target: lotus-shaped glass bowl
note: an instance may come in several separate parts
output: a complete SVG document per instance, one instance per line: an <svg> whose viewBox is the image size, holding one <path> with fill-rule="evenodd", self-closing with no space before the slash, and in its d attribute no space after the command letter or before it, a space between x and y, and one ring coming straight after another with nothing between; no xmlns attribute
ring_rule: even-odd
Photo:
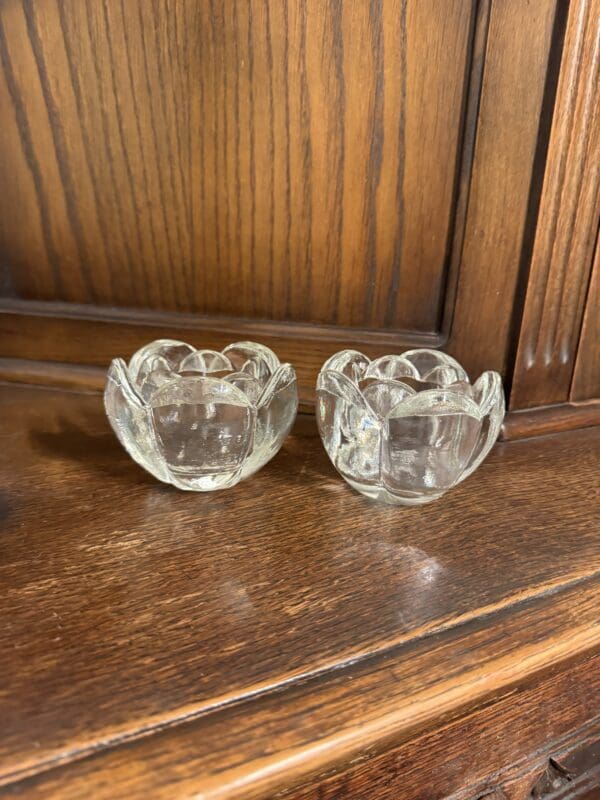
<svg viewBox="0 0 600 800"><path fill-rule="evenodd" d="M324 446L335 467L350 485L370 498L401 505L420 505L434 500L470 475L487 455L498 435L504 415L504 396L500 376L492 371L484 372L473 386L463 368L451 357L438 351L419 349L399 355L385 356L372 361L357 351L347 350L335 354L322 366L317 385L317 419Z"/></svg>
<svg viewBox="0 0 600 800"><path fill-rule="evenodd" d="M282 364L270 349L257 343L243 342L231 344L222 351L198 350L183 342L165 339L152 342L135 353L127 366L122 358L114 359L108 371L104 398L106 413L119 440L133 459L158 479L185 490L206 491L228 488L257 471L277 453L294 422L298 402L295 370L288 364Z"/></svg>

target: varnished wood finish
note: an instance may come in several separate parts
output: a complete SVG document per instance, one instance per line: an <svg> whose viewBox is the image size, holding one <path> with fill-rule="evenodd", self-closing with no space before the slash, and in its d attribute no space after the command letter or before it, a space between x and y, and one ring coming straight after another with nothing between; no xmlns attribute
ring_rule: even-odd
<svg viewBox="0 0 600 800"><path fill-rule="evenodd" d="M458 720L449 721L438 730L420 735L379 757L362 760L345 772L336 772L316 784L276 795L295 800L336 800L341 797L356 800L416 800L424 797L451 797L455 800L470 800L477 797L491 800L530 800L534 797L543 800L543 793L532 794L536 786L541 788L550 760L569 765L571 789L575 780L585 786L596 780L596 787L600 789L597 749L600 742L600 717L577 728L578 720L593 711L589 699L600 694L600 659L597 655L563 672L552 670L530 686L514 685L498 701L473 709ZM550 730L557 734L554 740L547 738ZM575 765L577 754L581 764Z"/></svg>
<svg viewBox="0 0 600 800"><path fill-rule="evenodd" d="M599 792L600 668L600 427L499 444L477 472L439 502L413 510L374 505L350 489L333 470L317 436L314 418L301 416L279 455L253 478L221 494L182 493L158 483L129 460L110 431L98 394L109 360L165 335L218 349L239 338L262 341L297 368L303 409L312 402L318 368L333 351L350 346L372 357L418 346L442 348L463 362L473 379L486 369L499 369L511 394L505 440L598 423L598 267L591 266L598 225L598 87L600 0L375 0L361 3L195 0L12 0L0 4L0 379L61 386L62 390L0 385L0 796L50 800L179 800L470 800L591 799Z"/></svg>
<svg viewBox="0 0 600 800"><path fill-rule="evenodd" d="M600 106L598 100L598 87L600 79L600 0L575 0L570 5L562 64L540 209L511 396L511 406L518 409L568 401L598 225L600 206ZM590 313L598 317L598 309L591 308Z"/></svg>
<svg viewBox="0 0 600 800"><path fill-rule="evenodd" d="M502 660L491 658L490 645L498 657L498 630L487 643L472 628L446 648L440 640L426 640L399 660L367 665L379 684L379 692L356 665L314 687L312 682L202 718L129 742L115 742L103 751L0 788L0 796L73 800L92 790L99 800L152 797L165 798L200 796L204 798L292 798L296 800L397 800L416 800L425 797L468 799L484 795L491 787L501 786L511 800L526 800L551 758L586 745L598 735L597 699L600 695L598 655L584 656L575 667L568 662L526 677L508 674ZM458 696L455 708L437 706L438 694L428 707L428 672L435 668L435 682L457 669L472 667L479 657L489 677L504 680L501 691L475 674L464 675L472 694ZM372 722L385 705L397 712L385 731L374 729ZM501 635L512 636L517 630L494 618ZM524 614L513 621L525 625L532 614ZM432 652L425 667L422 659L428 646ZM526 655L525 650L511 648L511 656ZM411 691L412 708L407 707L406 691ZM462 662L450 657L463 649ZM526 635L542 634L527 625ZM554 632L560 633L560 615ZM542 635L540 646L550 642ZM452 658L445 666L440 659Z"/></svg>
<svg viewBox="0 0 600 800"><path fill-rule="evenodd" d="M205 316L113 309L101 310L93 307L10 300L0 301L0 351L3 357L3 379L39 383L41 374L40 362L47 361L46 380L49 385L64 386L69 365L76 367L68 377L69 385L89 388L90 371L81 367L99 367L104 371L115 356L128 358L141 346L156 338L177 338L198 346L219 349L236 340L256 340L272 348L282 361L293 363L298 375L301 403L313 406L316 380L321 366L334 352L346 348L357 348L371 358L416 347L442 347L460 360L474 380L481 371L476 354L465 341L465 351L455 351L452 341L440 335L423 334L418 336L371 330L354 330L346 328L247 320L221 316ZM102 388L104 381L102 374L94 377L96 388Z"/></svg>
<svg viewBox="0 0 600 800"><path fill-rule="evenodd" d="M4 122L0 151L0 182L13 188L0 197L1 257L17 296L71 302L228 314L272 319L424 331L437 329L443 295L457 171L473 15L476 5L462 0L381 0L372 4L251 2L177 0L159 4L135 0L69 0L59 3L3 2L0 14L1 95Z"/></svg>
<svg viewBox="0 0 600 800"><path fill-rule="evenodd" d="M600 398L600 239L597 239L594 262L586 304L586 308L584 317L571 389L571 400L576 401L587 400L591 398Z"/></svg>
<svg viewBox="0 0 600 800"><path fill-rule="evenodd" d="M501 435L503 439L507 440L542 435L579 428L591 427L600 425L600 399L585 402L543 406L537 408L512 411L504 419Z"/></svg>
<svg viewBox="0 0 600 800"><path fill-rule="evenodd" d="M318 440L312 418L303 418L279 455L254 478L226 492L206 495L182 493L155 482L127 458L107 426L98 396L5 387L1 390L2 484L2 617L8 624L0 631L1 775L5 783L75 761L68 770L40 776L41 796L147 796L263 797L349 766L354 758L383 752L474 707L498 701L512 685L537 686L537 675L569 661L575 670L600 642L599 601L598 494L591 491L597 477L599 431L581 431L543 439L498 445L479 471L440 502L418 510L375 506L349 489L333 471ZM588 682L580 698L598 706L595 684ZM552 738L562 735L558 721L547 726Z"/></svg>
<svg viewBox="0 0 600 800"><path fill-rule="evenodd" d="M413 346L435 347L441 341L438 336L426 335L406 337L381 331L357 331L329 326L251 321L238 318L135 311L119 309L102 310L68 304L52 305L38 302L6 301L0 304L0 349L7 358L5 362L5 378L37 384L40 373L39 362L46 361L49 365L46 375L49 384L64 385L65 365L74 365L78 368L70 373L69 380L72 386L81 378L81 386L89 389L89 370L81 374L79 364L100 367L105 371L114 356L129 358L139 347L154 339L168 337L189 341L196 346L221 349L231 342L248 339L258 341L272 348L281 360L293 363L298 376L300 399L303 404L313 403L317 375L324 361L338 350L348 347L358 347L369 356L373 357ZM98 375L96 387L101 388L104 383L104 375ZM28 367L28 360L36 362Z"/></svg>
<svg viewBox="0 0 600 800"><path fill-rule="evenodd" d="M507 775L507 779L502 783L503 791L509 800L597 800L600 795L600 727L598 721L578 731L577 737L571 737L566 741L555 743L555 747L536 755L519 774Z"/></svg>
<svg viewBox="0 0 600 800"><path fill-rule="evenodd" d="M167 5L93 0L59 5L22 0L0 7L1 104L8 112L0 136L0 172L11 189L0 198L0 354L4 379L100 388L100 372L116 354L127 356L150 338L175 335L214 348L241 337L261 339L298 368L302 408L310 408L319 367L334 350L352 346L372 356L418 346L441 347L462 361L474 379L486 368L503 373L513 409L562 404L543 418L566 420L566 403L598 397L597 277L587 289L598 203L598 113L595 101L598 0L578 0L567 7L550 0L534 3L389 0L363 7L312 2L291 10L287 4L197 4L182 0ZM511 373L519 328L521 332L514 377ZM575 408L571 423L590 415ZM536 190L545 174L538 214ZM536 229L530 270L528 245ZM522 325L520 296L527 291Z"/></svg>
<svg viewBox="0 0 600 800"><path fill-rule="evenodd" d="M106 382L106 370L98 367L88 367L76 364L63 364L45 361L29 361L25 360L0 358L0 381L4 382L28 384L78 390L102 391Z"/></svg>
<svg viewBox="0 0 600 800"><path fill-rule="evenodd" d="M533 173L550 47L555 15L555 3L546 1L527 4L514 0L492 3L477 127L473 168L460 270L449 349L469 361L471 371L478 373L491 368L505 374L513 306L517 286L520 255L526 226L529 194Z"/></svg>
<svg viewBox="0 0 600 800"><path fill-rule="evenodd" d="M106 366L112 356L131 353L141 338L140 313L160 335L177 335L183 329L228 331L227 340L260 336L299 368L303 402L310 402L316 374L326 357L344 345L375 355L418 346L440 346L464 362L475 378L484 369L506 370L522 239L528 226L528 198L540 137L540 120L556 19L555 0L490 2L390 0L368 6L310 3L290 10L287 4L248 5L204 4L105 3L37 4L23 1L2 5L3 106L10 111L0 137L0 168L14 188L0 199L3 307L10 318L1 322L0 357ZM131 327L106 335L106 321L114 317ZM40 319L40 300L48 304Z"/></svg>

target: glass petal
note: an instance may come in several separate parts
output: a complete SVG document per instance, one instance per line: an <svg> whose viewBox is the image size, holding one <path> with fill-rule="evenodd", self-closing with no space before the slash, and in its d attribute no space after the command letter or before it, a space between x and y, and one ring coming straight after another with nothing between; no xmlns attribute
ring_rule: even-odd
<svg viewBox="0 0 600 800"><path fill-rule="evenodd" d="M194 352L194 348L188 344L177 340L161 339L152 342L139 349L130 359L128 370L134 385L138 386L139 382L138 377L144 363L149 359L159 356L163 358L173 372L177 372L181 361L189 354Z"/></svg>
<svg viewBox="0 0 600 800"><path fill-rule="evenodd" d="M419 374L413 365L402 356L394 355L386 355L372 361L369 365L365 373L365 377L370 377L387 380L399 379L404 377L415 378L419 378Z"/></svg>
<svg viewBox="0 0 600 800"><path fill-rule="evenodd" d="M402 354L402 358L411 363L416 368L417 376L422 380L431 380L430 375L437 367L451 367L455 372L456 376L455 380L460 380L469 381L468 376L460 364L453 358L447 354L437 350L421 348L411 350Z"/></svg>
<svg viewBox="0 0 600 800"><path fill-rule="evenodd" d="M223 350L223 354L229 359L234 370L247 373L258 380L264 385L270 376L276 371L280 364L279 360L275 353L266 346L251 342L238 342L230 345Z"/></svg>
<svg viewBox="0 0 600 800"><path fill-rule="evenodd" d="M474 399L474 394L473 387L469 381L459 380L444 387L445 389L460 393L465 395L470 398Z"/></svg>
<svg viewBox="0 0 600 800"><path fill-rule="evenodd" d="M282 364L272 376L259 399L256 417L255 435L251 452L242 469L242 477L246 477L256 471L269 461L279 450L292 427L296 417L298 402L296 375L294 369L288 364Z"/></svg>
<svg viewBox="0 0 600 800"><path fill-rule="evenodd" d="M384 485L392 494L409 497L436 497L459 481L477 443L481 427L479 408L471 399L459 393L439 390L429 390L403 400L388 416L384 428L384 442L382 448L382 477Z"/></svg>
<svg viewBox="0 0 600 800"><path fill-rule="evenodd" d="M346 402L367 409L366 402L357 385L353 382L351 378L337 371L330 370L321 372L318 377L317 384L317 390L323 390L338 396Z"/></svg>
<svg viewBox="0 0 600 800"><path fill-rule="evenodd" d="M358 389L348 376L338 372L329 371L320 373L317 385L318 402L317 407L317 417L320 434L325 448L334 465L342 475L358 486L374 485L379 481L381 432L380 424Z"/></svg>
<svg viewBox="0 0 600 800"><path fill-rule="evenodd" d="M474 399L478 404L483 418L481 430L479 437L465 471L460 480L469 476L482 462L488 454L499 435L505 412L504 393L500 376L497 372L488 371L483 373L473 386Z"/></svg>
<svg viewBox="0 0 600 800"><path fill-rule="evenodd" d="M426 374L423 380L443 388L447 387L453 384L458 384L465 383L465 373L462 369L458 370L453 366L447 365L435 367ZM466 380L468 382L468 377Z"/></svg>
<svg viewBox="0 0 600 800"><path fill-rule="evenodd" d="M136 384L138 390L144 401L148 401L154 392L158 387L175 378L178 375L172 371L166 359L161 356L153 355L145 359L141 366L137 377Z"/></svg>
<svg viewBox="0 0 600 800"><path fill-rule="evenodd" d="M340 373L357 383L362 379L371 361L363 354L358 351L352 350L343 350L329 358L323 365L321 369L322 373L332 371Z"/></svg>
<svg viewBox="0 0 600 800"><path fill-rule="evenodd" d="M255 417L255 410L245 394L230 383L208 377L181 377L159 389L152 397L152 414L158 442L174 482L180 487L198 490L206 490L230 485L238 480L242 466L252 445Z"/></svg>
<svg viewBox="0 0 600 800"><path fill-rule="evenodd" d="M440 387L433 383L425 382L413 377L407 376L403 376L398 379L393 379L395 383L400 383L404 386L412 389L414 393L432 389L439 389ZM364 393L368 386L386 379L376 378L365 378L359 383L359 387L364 395Z"/></svg>
<svg viewBox="0 0 600 800"><path fill-rule="evenodd" d="M163 481L169 481L168 471L158 451L149 408L145 405L131 383L125 362L121 359L116 359L111 363L107 376L107 381L104 393L104 405L110 424L122 445L132 458L155 477Z"/></svg>
<svg viewBox="0 0 600 800"><path fill-rule="evenodd" d="M233 367L229 359L221 353L213 350L204 349L195 351L186 356L181 362L179 366L179 371L199 372L204 374L225 371L231 371Z"/></svg>
<svg viewBox="0 0 600 800"><path fill-rule="evenodd" d="M485 371L480 377L473 386L473 396L480 408L480 412L482 416L489 413L500 404L503 408L504 395L501 378L497 372L491 371Z"/></svg>
<svg viewBox="0 0 600 800"><path fill-rule="evenodd" d="M399 404L397 408L392 409L390 416L409 416L435 414L439 416L461 413L469 415L478 420L482 418L482 412L475 400L462 393L446 389L433 389L417 393Z"/></svg>
<svg viewBox="0 0 600 800"><path fill-rule="evenodd" d="M381 418L383 418L404 399L408 397L416 394L415 390L411 387L399 381L393 380L372 380L362 391L364 397L373 411Z"/></svg>
<svg viewBox="0 0 600 800"><path fill-rule="evenodd" d="M225 376L224 380L230 382L244 393L252 404L256 406L260 396L262 394L263 388L258 380L245 372L235 372Z"/></svg>

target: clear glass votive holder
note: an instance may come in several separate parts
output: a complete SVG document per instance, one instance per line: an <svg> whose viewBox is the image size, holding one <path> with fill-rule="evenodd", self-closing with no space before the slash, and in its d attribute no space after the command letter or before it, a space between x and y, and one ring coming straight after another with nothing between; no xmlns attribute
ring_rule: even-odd
<svg viewBox="0 0 600 800"><path fill-rule="evenodd" d="M256 472L276 454L293 425L298 405L296 374L291 364L281 364L273 351L263 345L252 342L234 342L220 352L206 349L200 351L185 342L163 339L149 343L136 352L127 365L121 357L113 360L108 371L104 400L107 417L120 442L132 458L155 477L180 489L203 492L228 488Z"/></svg>
<svg viewBox="0 0 600 800"><path fill-rule="evenodd" d="M497 439L505 412L504 396L500 374L487 370L472 386L465 371L457 361L440 351L416 348L401 355L387 355L372 361L359 352L351 350L339 351L324 363L317 384L317 421L324 446L334 466L350 486L370 498L393 504L412 506L431 502L468 477L481 463Z"/></svg>

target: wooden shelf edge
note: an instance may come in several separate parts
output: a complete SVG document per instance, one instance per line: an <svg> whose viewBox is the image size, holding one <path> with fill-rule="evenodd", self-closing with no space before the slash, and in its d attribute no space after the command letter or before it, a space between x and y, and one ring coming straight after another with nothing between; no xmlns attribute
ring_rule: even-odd
<svg viewBox="0 0 600 800"><path fill-rule="evenodd" d="M63 363L12 358L0 358L0 382L63 389L99 392L103 390L106 377L106 370L101 367Z"/></svg>
<svg viewBox="0 0 600 800"><path fill-rule="evenodd" d="M191 793L214 800L263 800L278 792L303 785L348 767L364 754L377 755L447 723L510 692L511 688L564 663L600 654L600 627L597 611L600 600L600 576L591 576L572 586L518 602L490 615L486 615L306 680L295 680L282 688L237 701L196 717L187 715L169 725L161 725L66 753L22 774L5 775L0 795L25 793L28 797L60 798L66 800L80 796L85 787L95 786L98 799L126 796L114 792L133 763L143 765L130 798L150 796L165 766L164 752L176 752L183 771L168 780L184 794ZM364 714L357 726L354 699L359 693ZM509 648L498 646L500 631Z"/></svg>

